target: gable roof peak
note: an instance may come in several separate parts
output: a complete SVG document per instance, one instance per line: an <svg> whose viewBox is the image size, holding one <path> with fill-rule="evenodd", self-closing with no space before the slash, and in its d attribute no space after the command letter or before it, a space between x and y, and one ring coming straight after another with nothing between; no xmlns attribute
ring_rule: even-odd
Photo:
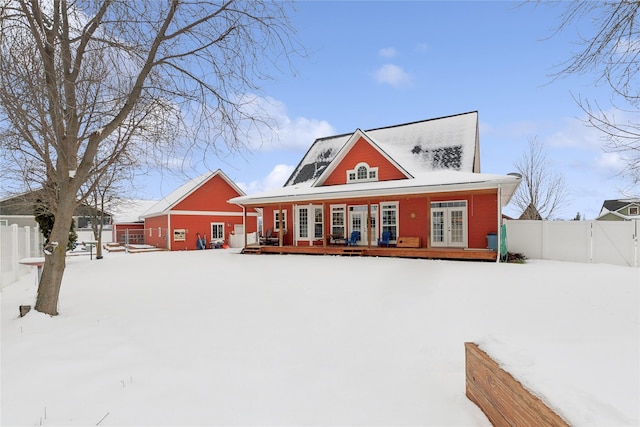
<svg viewBox="0 0 640 427"><path fill-rule="evenodd" d="M443 169L447 169L470 172L480 172L478 122L478 110L463 113L371 129L364 131L359 128L351 133L319 138L315 140L285 183L284 186L299 185L309 186L316 185L320 177L356 133L364 133L388 157L409 174L415 176L420 173Z"/></svg>

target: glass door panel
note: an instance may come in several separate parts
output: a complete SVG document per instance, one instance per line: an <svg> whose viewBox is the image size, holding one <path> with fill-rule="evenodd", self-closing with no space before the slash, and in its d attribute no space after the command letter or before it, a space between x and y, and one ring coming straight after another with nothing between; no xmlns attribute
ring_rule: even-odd
<svg viewBox="0 0 640 427"><path fill-rule="evenodd" d="M445 237L445 211L442 209L432 209L432 228L431 232L432 236L432 246L446 246Z"/></svg>
<svg viewBox="0 0 640 427"><path fill-rule="evenodd" d="M431 244L435 247L467 247L467 211L465 202L452 202L458 206L431 208ZM449 203L436 203L439 205L445 205Z"/></svg>

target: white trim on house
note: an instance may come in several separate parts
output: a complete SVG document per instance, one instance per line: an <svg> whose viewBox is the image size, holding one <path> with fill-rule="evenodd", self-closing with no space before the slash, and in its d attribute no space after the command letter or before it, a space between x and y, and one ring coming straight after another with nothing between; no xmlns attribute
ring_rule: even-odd
<svg viewBox="0 0 640 427"><path fill-rule="evenodd" d="M323 185L326 180L333 172L351 150L356 143L362 138L368 143L407 178L413 178L413 176L375 143L364 131L357 129L340 150L336 156L318 178L312 185L312 187L318 187Z"/></svg>
<svg viewBox="0 0 640 427"><path fill-rule="evenodd" d="M313 201L347 199L367 197L384 197L402 195L466 191L501 188L501 202L503 207L509 202L522 178L511 175L499 175L452 171L451 170L425 173L418 177L411 179L356 183L320 187L288 186L266 192L230 199L231 203L248 206L281 203L309 202Z"/></svg>

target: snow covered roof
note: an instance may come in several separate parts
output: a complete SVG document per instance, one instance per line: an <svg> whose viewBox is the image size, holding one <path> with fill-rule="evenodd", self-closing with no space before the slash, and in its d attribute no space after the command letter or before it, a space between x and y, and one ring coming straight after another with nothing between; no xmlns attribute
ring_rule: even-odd
<svg viewBox="0 0 640 427"><path fill-rule="evenodd" d="M163 214L169 211L174 206L187 197L202 185L214 177L219 175L240 194L244 195L245 193L230 179L219 169L212 172L208 172L187 182L159 201L141 215L141 218L147 218Z"/></svg>
<svg viewBox="0 0 640 427"><path fill-rule="evenodd" d="M112 214L112 222L115 224L128 224L141 221L140 216L146 211L157 203L157 200L139 200L129 199L131 200L121 201L116 205L110 206L109 210Z"/></svg>
<svg viewBox="0 0 640 427"><path fill-rule="evenodd" d="M478 113L474 111L450 116L363 131L377 146L401 167L413 176L429 171L450 170L465 172L479 172ZM318 138L312 145L285 184L285 186L302 185L311 186L335 158L354 133Z"/></svg>
<svg viewBox="0 0 640 427"><path fill-rule="evenodd" d="M508 203L521 180L520 176L472 173L452 170L442 170L426 173L421 173L411 179L367 182L315 187L311 187L307 185L291 185L265 192L233 198L228 202L243 205L259 206L272 203L323 200L329 198L333 200L355 198L362 196L380 196L418 194L434 192L472 190L495 188L501 188L501 202L503 207Z"/></svg>

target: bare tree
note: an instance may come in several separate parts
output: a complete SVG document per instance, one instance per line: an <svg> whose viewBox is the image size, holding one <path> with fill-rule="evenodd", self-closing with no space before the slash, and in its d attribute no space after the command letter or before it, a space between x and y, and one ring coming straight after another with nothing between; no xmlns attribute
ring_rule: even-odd
<svg viewBox="0 0 640 427"><path fill-rule="evenodd" d="M514 164L518 172L522 177L522 181L515 194L513 200L516 206L522 210L521 219L535 220L546 219L553 219L568 202L568 194L563 174L551 170L542 144L535 138L530 138L528 142L528 151L521 156Z"/></svg>
<svg viewBox="0 0 640 427"><path fill-rule="evenodd" d="M572 55L570 59L560 67L554 77L561 77L595 71L598 83L606 82L612 90L611 102L614 108L610 110L601 107L602 102L587 99L578 95L576 101L586 114L588 123L602 132L606 151L618 153L626 162L626 167L621 173L631 179L632 185L637 185L640 181L640 1L608 1L579 1L560 3L564 7L558 32L565 30L573 23L589 23L589 34L581 37L580 49Z"/></svg>
<svg viewBox="0 0 640 427"><path fill-rule="evenodd" d="M138 155L153 159L160 153L167 157L184 153L194 148L215 153L223 148L235 150L243 148L243 131L253 123L269 123L269 118L245 106L259 89L259 82L281 72L291 55L299 53L287 15L289 6L283 2L222 0L218 1L159 0L153 1L109 0L99 1L46 0L0 0L0 134L3 168L12 168L12 176L21 178L24 187L51 189L46 195L48 205L56 217L50 240L58 245L46 259L35 306L36 310L55 316L65 265L65 248L74 209L95 187L108 170L135 144Z"/></svg>
<svg viewBox="0 0 640 427"><path fill-rule="evenodd" d="M88 208L92 231L96 242L96 259L103 259L102 234L105 223L105 217L106 209L113 209L127 202L128 198L124 195L130 192L133 186L134 172L137 163L136 158L128 155L122 155L118 161L100 175L92 175L91 179L97 181L96 183L88 182L87 185L80 189L81 198L85 201L85 206ZM84 190L88 188L90 190L85 194Z"/></svg>

